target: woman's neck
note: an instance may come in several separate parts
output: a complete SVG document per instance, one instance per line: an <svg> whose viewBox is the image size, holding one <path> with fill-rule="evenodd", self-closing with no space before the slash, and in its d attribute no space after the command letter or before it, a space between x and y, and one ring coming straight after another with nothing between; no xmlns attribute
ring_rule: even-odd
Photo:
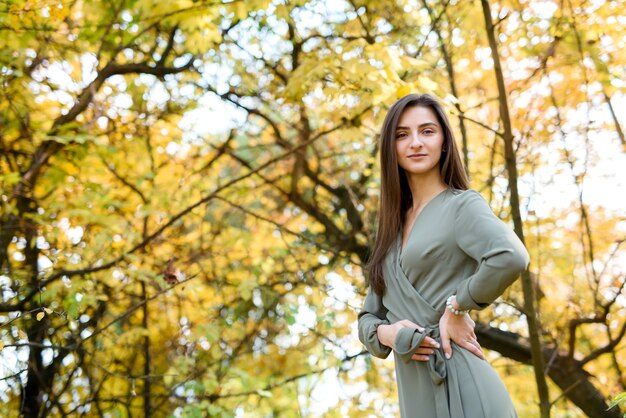
<svg viewBox="0 0 626 418"><path fill-rule="evenodd" d="M414 210L418 210L426 203L442 191L448 188L448 187L443 181L438 171L429 176L419 175L407 175L407 179L411 190L413 203L411 208Z"/></svg>

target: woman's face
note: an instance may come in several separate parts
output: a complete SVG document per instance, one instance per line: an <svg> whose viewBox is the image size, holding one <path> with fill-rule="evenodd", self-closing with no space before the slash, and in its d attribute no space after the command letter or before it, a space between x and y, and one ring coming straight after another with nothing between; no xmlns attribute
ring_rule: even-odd
<svg viewBox="0 0 626 418"><path fill-rule="evenodd" d="M428 174L435 170L439 173L439 166L444 138L443 130L435 114L429 107L414 106L404 110L399 119L395 135L396 154L398 163L405 171L407 176Z"/></svg>

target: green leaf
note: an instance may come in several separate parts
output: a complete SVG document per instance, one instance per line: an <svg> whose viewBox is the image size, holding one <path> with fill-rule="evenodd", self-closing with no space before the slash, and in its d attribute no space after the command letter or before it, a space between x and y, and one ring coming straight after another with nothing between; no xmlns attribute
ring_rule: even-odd
<svg viewBox="0 0 626 418"><path fill-rule="evenodd" d="M75 319L78 318L79 314L79 302L75 300L73 295L67 303L66 308L66 312L69 318Z"/></svg>
<svg viewBox="0 0 626 418"><path fill-rule="evenodd" d="M192 405L188 405L183 409L182 416L182 417L187 418L202 418L202 410L198 406Z"/></svg>
<svg viewBox="0 0 626 418"><path fill-rule="evenodd" d="M0 182L1 182L8 186L11 186L18 183L21 177L19 172L11 172L1 176L0 177Z"/></svg>
<svg viewBox="0 0 626 418"><path fill-rule="evenodd" d="M608 409L610 409L616 406L623 401L626 400L626 392L625 392L616 396L611 403Z"/></svg>
<svg viewBox="0 0 626 418"><path fill-rule="evenodd" d="M247 301L251 299L252 295L252 291L257 287L257 283L251 280L248 280L241 282L238 287L238 289L242 298L243 299Z"/></svg>

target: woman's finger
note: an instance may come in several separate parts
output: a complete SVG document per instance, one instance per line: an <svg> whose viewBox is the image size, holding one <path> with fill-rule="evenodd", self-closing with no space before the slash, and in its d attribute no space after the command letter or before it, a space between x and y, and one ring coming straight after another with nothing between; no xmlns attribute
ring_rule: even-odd
<svg viewBox="0 0 626 418"><path fill-rule="evenodd" d="M460 345L463 348L469 351L481 359L485 360L482 350L478 344L478 346L473 343L467 341L463 341Z"/></svg>
<svg viewBox="0 0 626 418"><path fill-rule="evenodd" d="M420 361L427 361L429 360L429 356L427 355L422 355L414 354L412 357L413 360Z"/></svg>
<svg viewBox="0 0 626 418"><path fill-rule="evenodd" d="M422 342L421 346L425 346L430 347L439 348L440 344L437 341L430 337L426 336Z"/></svg>
<svg viewBox="0 0 626 418"><path fill-rule="evenodd" d="M446 359L450 359L452 355L452 349L450 344L450 340L447 334L442 332L441 337L441 345L443 349Z"/></svg>
<svg viewBox="0 0 626 418"><path fill-rule="evenodd" d="M466 342L472 344L478 343L477 342L477 338L476 340L475 336L469 335L466 336L459 339L462 342ZM457 340L455 337L453 340Z"/></svg>
<svg viewBox="0 0 626 418"><path fill-rule="evenodd" d="M416 329L420 332L424 332L424 328L417 324L416 324L409 320L405 319L397 322L399 323L406 327Z"/></svg>

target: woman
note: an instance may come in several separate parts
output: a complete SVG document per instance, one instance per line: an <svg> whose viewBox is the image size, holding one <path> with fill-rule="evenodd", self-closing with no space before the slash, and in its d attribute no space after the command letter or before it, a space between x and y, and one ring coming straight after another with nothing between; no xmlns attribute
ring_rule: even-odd
<svg viewBox="0 0 626 418"><path fill-rule="evenodd" d="M440 103L433 96L412 94L397 101L388 112L381 132L381 190L378 232L367 270L370 287L358 320L359 338L373 356L384 358L394 351L401 415L405 418L507 418L516 416L509 394L494 370L485 360L474 333L474 323L468 314L468 310L480 310L492 303L518 276L528 266L529 256L519 239L491 210L479 193L468 189L468 182L448 119Z"/></svg>

